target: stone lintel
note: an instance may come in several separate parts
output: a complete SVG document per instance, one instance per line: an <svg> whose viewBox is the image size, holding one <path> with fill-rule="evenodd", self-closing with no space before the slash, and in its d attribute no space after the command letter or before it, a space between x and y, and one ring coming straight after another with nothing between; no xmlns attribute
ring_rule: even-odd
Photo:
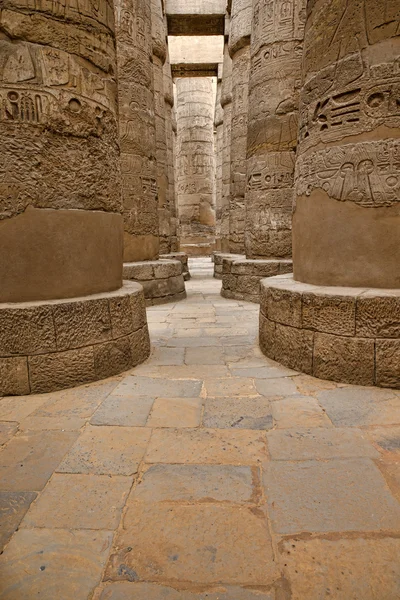
<svg viewBox="0 0 400 600"><path fill-rule="evenodd" d="M195 63L191 64L182 63L178 64L174 64L171 66L172 70L172 75L174 78L191 77L217 77L218 73L218 63Z"/></svg>
<svg viewBox="0 0 400 600"><path fill-rule="evenodd" d="M194 35L199 36L220 35L224 35L225 22L225 18L223 14L219 15L203 14L200 15L196 14L180 14L178 15L167 15L168 29L169 35L176 36L183 36Z"/></svg>
<svg viewBox="0 0 400 600"><path fill-rule="evenodd" d="M295 281L292 274L262 279L260 298L260 346L265 355L289 367L302 371L319 378L357 385L373 385L384 387L400 388L400 290L316 286Z"/></svg>

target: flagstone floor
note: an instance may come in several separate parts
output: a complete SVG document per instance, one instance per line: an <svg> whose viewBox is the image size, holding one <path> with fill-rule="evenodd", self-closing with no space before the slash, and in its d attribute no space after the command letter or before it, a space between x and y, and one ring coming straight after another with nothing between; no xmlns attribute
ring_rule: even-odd
<svg viewBox="0 0 400 600"><path fill-rule="evenodd" d="M264 357L257 346L258 305L226 300L219 296L220 282L212 278L212 265L209 259L191 260L192 280L187 283L188 299L182 302L148 309L153 351L147 363L121 376L75 389L37 396L0 399L0 515L1 519L0 600L295 600L400 600L400 391L339 385L296 373Z"/></svg>

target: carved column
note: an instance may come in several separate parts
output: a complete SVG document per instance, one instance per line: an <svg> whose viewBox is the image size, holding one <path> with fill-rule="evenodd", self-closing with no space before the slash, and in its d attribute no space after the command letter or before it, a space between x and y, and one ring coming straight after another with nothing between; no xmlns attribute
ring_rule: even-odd
<svg viewBox="0 0 400 600"><path fill-rule="evenodd" d="M224 53L223 74L221 88L221 106L223 110L223 129L222 152L222 197L220 221L221 249L222 252L229 252L229 222L231 187L231 134L232 112L232 61L229 55L228 46L225 42Z"/></svg>
<svg viewBox="0 0 400 600"><path fill-rule="evenodd" d="M122 283L123 230L117 113L116 63L113 3L107 1L71 3L44 3L27 0L7 0L0 12L0 273L0 395L39 393L86 383L118 373L144 360L150 351L142 288L134 283Z"/></svg>
<svg viewBox="0 0 400 600"><path fill-rule="evenodd" d="M357 384L400 388L400 332L399 325L400 303L400 123L399 84L400 23L398 4L383 0L308 0L304 45L303 82L300 98L300 136L296 166L296 204L293 221L293 249L294 277L266 279L262 282L260 328L260 344L267 355L292 367L325 379Z"/></svg>
<svg viewBox="0 0 400 600"><path fill-rule="evenodd" d="M247 134L248 104L248 90L250 66L250 46L252 15L252 0L232 0L230 33L229 40L229 50L232 61L232 119L231 142L231 187L230 210L230 251L234 253L244 253L245 205L246 172Z"/></svg>
<svg viewBox="0 0 400 600"><path fill-rule="evenodd" d="M149 3L144 0L115 0L116 31L117 43L118 71L119 116L123 202L124 212L124 262L131 262L157 259L159 252L159 236L155 130L154 111L154 92L152 66L151 12Z"/></svg>
<svg viewBox="0 0 400 600"><path fill-rule="evenodd" d="M162 254L170 251L168 247L170 232L170 217L168 203L167 146L166 141L165 105L164 82L164 72L163 68L166 60L167 49L166 32L163 11L162 0L151 0L152 39L154 88L155 112L156 151L159 223L160 253Z"/></svg>
<svg viewBox="0 0 400 600"><path fill-rule="evenodd" d="M164 66L164 87L165 109L165 124L166 136L167 158L167 176L168 180L167 197L166 203L169 214L169 239L164 242L164 247L168 247L168 252L178 252L177 223L177 216L175 204L174 156L173 141L174 134L173 129L175 117L174 112L174 99L172 75L168 52L167 50L167 57Z"/></svg>
<svg viewBox="0 0 400 600"><path fill-rule="evenodd" d="M291 231L295 154L297 142L299 93L301 82L301 66L306 0L296 0L266 3L262 0L254 0L251 51L251 67L249 89L249 108L247 152L246 231L246 257L252 259L264 258L269 259L290 258L292 253L292 235Z"/></svg>
<svg viewBox="0 0 400 600"><path fill-rule="evenodd" d="M215 137L216 171L216 187L215 191L216 205L216 250L221 251L222 244L221 239L222 198L222 161L223 139L223 110L221 104L221 88L222 84L221 80L218 80L217 85L217 90L214 122L215 132Z"/></svg>
<svg viewBox="0 0 400 600"><path fill-rule="evenodd" d="M203 254L209 255L213 249L215 240L215 212L213 203L214 193L215 164L213 138L214 104L212 81L208 78L182 78L177 80L177 123L178 133L177 166L178 199L180 226L180 248L190 254L199 255Z"/></svg>

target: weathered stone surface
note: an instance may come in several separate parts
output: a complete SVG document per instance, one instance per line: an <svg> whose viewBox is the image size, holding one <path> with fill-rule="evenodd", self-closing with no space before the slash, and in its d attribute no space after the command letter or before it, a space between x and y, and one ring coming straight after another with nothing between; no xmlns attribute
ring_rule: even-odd
<svg viewBox="0 0 400 600"><path fill-rule="evenodd" d="M277 378L261 379L255 380L255 384L257 392L267 397L277 397L288 396L293 394L297 394L296 379L287 377L283 377L281 378Z"/></svg>
<svg viewBox="0 0 400 600"><path fill-rule="evenodd" d="M370 538L361 535L354 539L323 539L305 540L297 538L285 540L280 545L280 551L285 564L284 574L291 582L292 600L318 600L328 594L333 600L362 598L368 600L397 598L400 594L400 567L397 559L400 548L400 540L391 538Z"/></svg>
<svg viewBox="0 0 400 600"><path fill-rule="evenodd" d="M222 579L228 584L269 585L276 575L271 542L265 517L261 512L256 515L246 508L229 506L203 505L184 506L165 503L140 503L130 504L124 519L124 528L117 536L109 565L106 571L105 580L126 580L130 581L150 579L162 582L182 580L204 585L219 583ZM157 571L150 567L153 563L158 565ZM252 541L250 548L247 541L250 537ZM188 548L187 542L188 538L192 541Z"/></svg>
<svg viewBox="0 0 400 600"><path fill-rule="evenodd" d="M214 185L215 173L215 162L213 144L214 103L212 85L211 80L204 78L180 78L176 80L177 92L177 191L180 226L180 239L181 247L195 255L201 253L202 243L208 254L214 249L215 235L215 189Z"/></svg>
<svg viewBox="0 0 400 600"><path fill-rule="evenodd" d="M188 365L225 365L224 357L224 353L223 348L201 348L186 348L185 357L185 363Z"/></svg>
<svg viewBox="0 0 400 600"><path fill-rule="evenodd" d="M274 339L274 360L283 364L293 369L306 373L317 375L315 368L313 374L313 360L315 361L315 357L313 358L313 352L314 334L312 331L290 327L276 323ZM325 373L321 371L318 375L324 378L328 378Z"/></svg>
<svg viewBox="0 0 400 600"><path fill-rule="evenodd" d="M153 405L154 399L149 397L143 397L129 398L110 395L101 405L95 413L90 421L92 425L115 425L129 427L137 427L145 425Z"/></svg>
<svg viewBox="0 0 400 600"><path fill-rule="evenodd" d="M337 458L378 458L379 454L361 431L348 428L317 428L307 429L300 428L296 429L275 430L268 433L267 438L269 452L273 460L323 460Z"/></svg>
<svg viewBox="0 0 400 600"><path fill-rule="evenodd" d="M7 441L9 441L18 430L18 422L0 422L0 445L4 445Z"/></svg>
<svg viewBox="0 0 400 600"><path fill-rule="evenodd" d="M0 594L6 600L14 600L18 598L41 597L45 600L51 600L61 596L67 600L72 600L81 597L87 597L101 580L102 572L108 557L112 540L112 533L108 531L71 531L60 529L21 529L14 536L0 559Z"/></svg>
<svg viewBox="0 0 400 600"><path fill-rule="evenodd" d="M53 319L52 311L49 305L45 305L37 307L29 306L19 309L1 307L0 312L0 355L4 356L38 354L42 354L48 352L52 352L56 350L56 337Z"/></svg>
<svg viewBox="0 0 400 600"><path fill-rule="evenodd" d="M109 530L116 529L119 523L123 507L132 484L132 478L119 476L68 474L60 474L56 473L38 499L28 512L22 524L23 528L89 529L94 530L98 529Z"/></svg>
<svg viewBox="0 0 400 600"><path fill-rule="evenodd" d="M329 379L349 383L365 385L374 385L374 341L370 339L352 338L320 333L315 333L314 354L314 375L323 379Z"/></svg>
<svg viewBox="0 0 400 600"><path fill-rule="evenodd" d="M329 418L321 407L316 399L311 397L292 397L274 401L271 405L272 413L277 429L283 429L303 427L307 428L314 427L332 427L332 423Z"/></svg>
<svg viewBox="0 0 400 600"><path fill-rule="evenodd" d="M202 464L240 464L254 465L266 458L266 447L264 433L240 430L224 430L200 429L202 430L154 430L144 462L151 463ZM181 447L185 447L185 453L181 452Z"/></svg>
<svg viewBox="0 0 400 600"><path fill-rule="evenodd" d="M201 420L201 416L203 404L203 400L199 398L157 398L154 403L151 413L147 422L148 427L156 428L165 427L199 427Z"/></svg>
<svg viewBox="0 0 400 600"><path fill-rule="evenodd" d="M88 426L78 439L70 451L56 470L63 473L75 473L105 475L132 475L136 473L138 466L144 455L150 436L150 430L142 428L128 427L99 427Z"/></svg>
<svg viewBox="0 0 400 600"><path fill-rule="evenodd" d="M214 590L216 586L219 591L213 592L214 591L201 592L185 590L179 591L172 588L156 584L140 583L116 582L106 586L95 595L93 600L129 600L133 597L139 600L274 600L275 596L273 591L267 592L252 591L248 589L222 585L212 586Z"/></svg>
<svg viewBox="0 0 400 600"><path fill-rule="evenodd" d="M110 298L109 304L109 308L113 338L119 338L129 334L133 331L134 327L133 319L138 317L138 310L132 311L131 302L138 302L137 296L129 297L128 295L121 298ZM143 305L143 310L145 314L145 308ZM140 324L144 326L144 323Z"/></svg>
<svg viewBox="0 0 400 600"><path fill-rule="evenodd" d="M245 378L218 378L206 380L204 384L207 397L222 397L245 396L257 396L258 394L253 382Z"/></svg>
<svg viewBox="0 0 400 600"><path fill-rule="evenodd" d="M8 492L2 491L0 494L0 509L2 520L0 531L0 548L2 552L5 545L19 526L30 505L36 497L35 492Z"/></svg>
<svg viewBox="0 0 400 600"><path fill-rule="evenodd" d="M383 387L400 388L400 340L383 340L377 339L375 348L376 356L376 384Z"/></svg>
<svg viewBox="0 0 400 600"><path fill-rule="evenodd" d="M339 287L335 296L335 288L320 288L318 294L309 293L305 292L302 296L302 327L309 329L339 335L350 336L354 336L356 332L356 295L346 297L341 291Z"/></svg>
<svg viewBox="0 0 400 600"><path fill-rule="evenodd" d="M7 33L2 48L4 63L2 75L2 93L5 112L2 118L0 137L3 156L0 235L2 260L0 267L2 286L0 297L1 302L16 302L81 296L117 289L121 284L121 257L122 243L118 135L117 131L116 62L113 13L110 5L103 1L100 6L68 7L60 13L55 6L49 9L23 1L10 3L1 16L1 28ZM32 20L41 25L31 28Z"/></svg>
<svg viewBox="0 0 400 600"><path fill-rule="evenodd" d="M267 430L272 428L273 422L270 404L264 397L248 398L242 398L238 397L232 398L211 398L206 400L203 418L203 426L210 428L235 428L244 429Z"/></svg>
<svg viewBox="0 0 400 600"><path fill-rule="evenodd" d="M302 297L300 293L290 290L277 288L269 288L267 291L267 314L269 319L281 324L299 328L302 328Z"/></svg>
<svg viewBox="0 0 400 600"><path fill-rule="evenodd" d="M131 350L131 345L130 336L126 336L115 340L99 344L97 344L93 347L94 365L96 375L96 379L103 379L126 371L133 366ZM146 359L148 354L143 354L142 360Z"/></svg>
<svg viewBox="0 0 400 600"><path fill-rule="evenodd" d="M150 378L133 376L126 379L118 385L114 392L115 396L135 397L140 396L171 398L194 398L199 396L201 391L201 381L191 380L171 380L163 381L158 378Z"/></svg>
<svg viewBox="0 0 400 600"><path fill-rule="evenodd" d="M400 325L399 321L400 307L400 291L394 290L391 292L379 292L376 290L370 290L362 294L357 300L356 334L362 337L391 338L398 338L400 335Z"/></svg>
<svg viewBox="0 0 400 600"><path fill-rule="evenodd" d="M296 204L293 221L294 276L298 280L317 285L392 288L400 288L400 273L398 267L400 261L398 204L399 182L393 157L398 147L399 113L393 108L382 105L384 90L393 76L398 55L396 48L398 31L387 23L397 21L396 10L393 6L386 10L386 1L380 0L365 12L363 2L357 2L350 7L345 0L314 3L308 6L304 45L302 83L299 111L300 118L296 168ZM384 59L376 58L377 48L388 48ZM373 37L364 33L368 27L373 27ZM357 51L354 43L356 39L360 40ZM379 176L384 168L386 177ZM360 55L368 57L361 61Z"/></svg>
<svg viewBox="0 0 400 600"><path fill-rule="evenodd" d="M131 366L135 366L143 362L147 358L149 357L151 351L149 333L147 325L146 324L143 328L136 331L129 336L130 338L131 352L132 362Z"/></svg>
<svg viewBox="0 0 400 600"><path fill-rule="evenodd" d="M77 432L47 431L27 431L14 437L1 452L0 486L3 491L37 491L42 489L64 456L68 451L78 436Z"/></svg>
<svg viewBox="0 0 400 600"><path fill-rule="evenodd" d="M282 534L291 534L305 532L383 531L397 529L400 523L400 506L390 493L379 470L371 460L363 458L343 460L332 460L321 462L314 460L299 462L274 461L265 465L264 481L272 523L273 530Z"/></svg>
<svg viewBox="0 0 400 600"><path fill-rule="evenodd" d="M91 301L89 298L82 302L66 303L55 304L53 307L53 315L57 341L57 350L64 351L108 340L112 338L110 313L107 299L102 300L98 299Z"/></svg>
<svg viewBox="0 0 400 600"><path fill-rule="evenodd" d="M253 484L254 474L253 469L247 466L211 465L153 465L146 472L140 484L135 489L129 500L130 505L133 501L150 502L175 501L196 502L194 501L248 503L253 502Z"/></svg>
<svg viewBox="0 0 400 600"><path fill-rule="evenodd" d="M96 380L93 346L61 352L28 357L30 386L33 393L41 393L80 385Z"/></svg>
<svg viewBox="0 0 400 600"><path fill-rule="evenodd" d="M29 394L31 390L29 380L28 361L27 357L11 357L9 358L0 358L0 385L2 394L7 395L22 395Z"/></svg>

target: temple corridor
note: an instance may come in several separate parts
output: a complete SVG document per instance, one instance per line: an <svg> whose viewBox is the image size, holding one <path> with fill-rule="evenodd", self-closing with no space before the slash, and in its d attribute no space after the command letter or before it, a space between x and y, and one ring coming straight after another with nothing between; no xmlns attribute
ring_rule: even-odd
<svg viewBox="0 0 400 600"><path fill-rule="evenodd" d="M145 363L121 375L81 387L45 394L0 399L1 465L2 555L0 561L0 599L5 600L258 600L318 600L330 597L340 600L393 600L400 597L400 391L340 384L297 373L266 358L257 346L258 305L219 297L221 282L215 279L210 258L190 259L192 278L187 284L188 299L147 309L152 349L150 358Z"/></svg>

